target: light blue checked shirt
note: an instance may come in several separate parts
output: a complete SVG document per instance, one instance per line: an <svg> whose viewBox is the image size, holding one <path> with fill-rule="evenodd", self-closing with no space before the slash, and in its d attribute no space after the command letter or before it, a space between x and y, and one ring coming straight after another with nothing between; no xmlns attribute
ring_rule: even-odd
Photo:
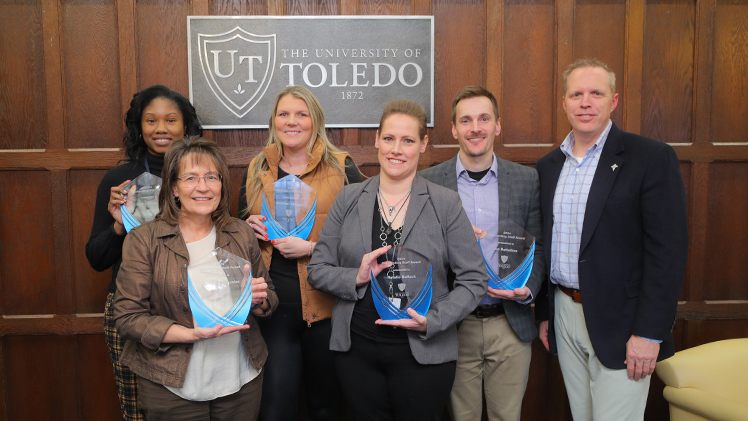
<svg viewBox="0 0 748 421"><path fill-rule="evenodd" d="M493 271L498 274L498 245L499 223L498 219L499 211L498 170L497 158L494 153L491 166L487 174L479 181L473 180L468 174L462 163L458 152L456 167L458 192L461 198L464 209L472 225L484 230L487 234L480 242L485 258ZM480 302L480 305L500 303L501 299L495 298L485 295Z"/></svg>
<svg viewBox="0 0 748 421"><path fill-rule="evenodd" d="M553 222L550 278L552 282L569 288L579 289L578 263L582 229L589 192L599 160L602 151L612 125L611 120L593 146L587 150L583 157L577 159L572 152L575 141L573 131L569 133L559 148L566 156L566 160L560 174L555 192L553 204Z"/></svg>

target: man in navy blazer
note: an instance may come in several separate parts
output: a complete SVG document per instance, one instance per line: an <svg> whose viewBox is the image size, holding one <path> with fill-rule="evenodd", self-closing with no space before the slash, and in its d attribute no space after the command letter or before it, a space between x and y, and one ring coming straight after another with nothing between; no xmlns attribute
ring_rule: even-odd
<svg viewBox="0 0 748 421"><path fill-rule="evenodd" d="M458 331L459 349L455 378L450 398L452 413L456 421L481 419L484 393L489 420L520 420L522 401L527 383L532 352L531 341L538 336L530 302L539 294L545 275L545 266L540 238L541 222L538 175L535 169L500 159L493 151L494 140L501 130L497 100L491 92L480 86L467 86L458 92L452 102L452 132L460 147L459 155L441 164L424 170L419 173L428 180L456 191L460 194L465 211L479 235L485 235L481 242L482 249L496 274L499 266L498 235L500 223L508 221L535 237L536 243L532 271L526 285L521 288L503 290L490 288L477 307L463 321Z"/></svg>
<svg viewBox="0 0 748 421"><path fill-rule="evenodd" d="M672 332L677 310L677 301L685 272L688 250L686 197L677 157L673 149L665 143L622 131L609 119L619 100L615 90L615 75L607 64L593 59L575 61L565 72L563 106L573 130L560 147L539 160L536 167L540 178L541 207L544 221L545 255L550 275L546 292L537 299L536 316L541 321L540 336L547 349L558 355L574 420L643 419L650 379L656 362L674 354Z"/></svg>

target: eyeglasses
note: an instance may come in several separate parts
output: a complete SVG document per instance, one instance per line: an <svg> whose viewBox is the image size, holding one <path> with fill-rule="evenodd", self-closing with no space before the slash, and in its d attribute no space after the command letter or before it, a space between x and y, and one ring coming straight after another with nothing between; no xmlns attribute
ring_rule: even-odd
<svg viewBox="0 0 748 421"><path fill-rule="evenodd" d="M200 179L204 179L207 185L219 185L222 181L222 175L218 174L209 173L204 176L190 175L186 175L181 177L177 177L177 180L182 181L186 186L191 187L196 187L199 183Z"/></svg>

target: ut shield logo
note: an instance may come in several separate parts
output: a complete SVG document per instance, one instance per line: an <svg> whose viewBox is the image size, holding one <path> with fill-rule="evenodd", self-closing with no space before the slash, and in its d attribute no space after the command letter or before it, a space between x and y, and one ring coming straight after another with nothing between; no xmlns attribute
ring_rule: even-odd
<svg viewBox="0 0 748 421"><path fill-rule="evenodd" d="M276 35L256 35L237 27L227 32L219 34L198 34L198 53L203 74L210 88L221 103L236 116L240 118L247 114L259 101L265 93L272 79L276 60Z"/></svg>

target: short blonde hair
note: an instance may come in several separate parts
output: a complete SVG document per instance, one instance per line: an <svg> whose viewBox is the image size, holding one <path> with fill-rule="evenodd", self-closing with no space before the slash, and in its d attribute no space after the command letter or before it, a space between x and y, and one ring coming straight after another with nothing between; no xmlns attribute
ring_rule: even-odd
<svg viewBox="0 0 748 421"><path fill-rule="evenodd" d="M614 72L608 64L598 59L592 58L583 58L575 61L563 72L564 90L564 95L566 94L568 86L568 78L573 71L580 68L601 68L608 72L611 91L611 93L615 93L615 87L616 77Z"/></svg>

